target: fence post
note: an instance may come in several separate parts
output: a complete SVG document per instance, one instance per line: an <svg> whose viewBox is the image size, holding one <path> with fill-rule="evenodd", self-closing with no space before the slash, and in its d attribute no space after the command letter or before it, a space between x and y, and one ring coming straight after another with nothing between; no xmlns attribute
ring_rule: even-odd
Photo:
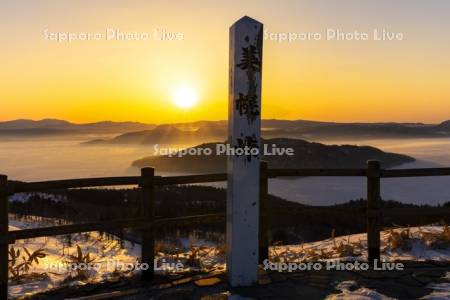
<svg viewBox="0 0 450 300"><path fill-rule="evenodd" d="M259 197L260 201L260 211L259 234L259 263L261 264L265 260L269 258L269 248L268 233L269 229L268 220L268 165L266 161L260 161L260 193Z"/></svg>
<svg viewBox="0 0 450 300"><path fill-rule="evenodd" d="M367 162L367 234L368 256L368 260L372 263L375 259L380 261L380 231L382 223L381 220L381 203L380 188L381 166L379 161L371 160Z"/></svg>
<svg viewBox="0 0 450 300"><path fill-rule="evenodd" d="M4 237L0 241L0 299L8 299L8 253L9 245L6 237L8 236L8 207L7 184L7 176L3 175L0 175L0 237Z"/></svg>
<svg viewBox="0 0 450 300"><path fill-rule="evenodd" d="M147 221L153 221L155 216L154 209L154 186L153 182L154 176L154 168L141 168L141 180L139 185L141 189L141 205L143 212L143 218ZM143 264L145 263L148 264L148 269L142 271L142 279L147 281L153 279L154 275L154 245L155 241L154 232L154 227L152 226L150 227L146 227L142 232L141 259Z"/></svg>

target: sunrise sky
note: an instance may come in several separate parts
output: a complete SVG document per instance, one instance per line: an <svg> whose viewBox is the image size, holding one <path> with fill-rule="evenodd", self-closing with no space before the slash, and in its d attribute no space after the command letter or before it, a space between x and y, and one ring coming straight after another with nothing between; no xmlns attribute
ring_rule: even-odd
<svg viewBox="0 0 450 300"><path fill-rule="evenodd" d="M338 121L385 121L438 122L450 118L450 0L415 1L411 0L393 1L298 1L63 1L0 1L1 70L0 75L0 120L56 118L79 122L107 120L156 123L227 119L228 61L228 27L245 14L264 23L267 33L322 33L322 40L283 42L267 39L264 43L262 112L264 118L327 120ZM46 33L105 33L108 28L128 32L143 32L152 35L146 40L121 41L100 39L84 41L59 42L46 39ZM327 29L369 34L369 41L346 41L326 40ZM403 40L373 41L373 29L403 34ZM177 41L155 40L155 30L182 34L183 38ZM178 100L189 96L189 103Z"/></svg>

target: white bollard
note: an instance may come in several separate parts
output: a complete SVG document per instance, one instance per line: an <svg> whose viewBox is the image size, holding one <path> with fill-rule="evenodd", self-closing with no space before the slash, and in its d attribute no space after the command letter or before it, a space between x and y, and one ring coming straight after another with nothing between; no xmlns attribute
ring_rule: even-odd
<svg viewBox="0 0 450 300"><path fill-rule="evenodd" d="M235 149L236 155L228 156L227 168L228 178L227 205L227 271L231 286L248 286L257 282L258 276L258 256L259 200L259 183L261 139L260 135L261 113L261 80L263 29L263 24L246 16L232 25L230 29L229 70L229 94L228 143ZM243 152L240 156L238 152Z"/></svg>

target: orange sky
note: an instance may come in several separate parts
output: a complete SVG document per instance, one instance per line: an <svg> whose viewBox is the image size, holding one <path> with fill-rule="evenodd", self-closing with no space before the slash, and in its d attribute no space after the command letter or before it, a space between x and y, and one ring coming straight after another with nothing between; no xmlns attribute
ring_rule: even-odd
<svg viewBox="0 0 450 300"><path fill-rule="evenodd" d="M246 14L264 22L267 32L320 32L324 37L327 28L350 32L368 32L370 36L375 28L403 33L404 38L400 41L339 41L331 40L282 42L265 39L263 67L263 118L331 120L336 121L405 121L438 122L450 118L448 111L450 96L450 38L447 31L450 26L450 3L438 0L432 1L347 1L338 3L333 1L245 1L226 1L219 4L212 1L93 1L89 2L57 1L21 1L1 2L0 22L2 69L0 73L0 120L23 118L58 118L78 122L109 120L123 121L128 120L157 123L223 119L227 118L228 27L237 19ZM156 41L153 36L144 41L91 40L87 41L59 42L45 40L45 32L105 33L107 28L116 28L124 32L145 32L154 35L154 30L164 28L169 31L183 33L183 39L178 41ZM197 105L190 109L180 109L173 104L172 94L179 85L187 85L196 90L199 100Z"/></svg>

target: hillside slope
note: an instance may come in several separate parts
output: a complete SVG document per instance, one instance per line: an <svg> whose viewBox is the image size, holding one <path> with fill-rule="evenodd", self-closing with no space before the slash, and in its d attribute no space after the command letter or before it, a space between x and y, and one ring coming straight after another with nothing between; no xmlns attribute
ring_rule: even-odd
<svg viewBox="0 0 450 300"><path fill-rule="evenodd" d="M302 140L283 138L263 140L264 145L275 145L280 148L294 148L294 156L264 156L263 159L267 161L270 168L361 168L366 166L366 161L372 159L381 160L383 167L388 168L414 161L414 158L404 155L384 152L376 148L367 146L337 145L326 145L318 143L313 143ZM163 171L186 172L225 172L226 168L226 154L216 155L216 148L219 143L208 143L199 145L191 148L204 149L211 149L213 155L188 155L179 157L175 155L153 156L147 157L134 161L132 165L139 168L147 166L151 166Z"/></svg>

